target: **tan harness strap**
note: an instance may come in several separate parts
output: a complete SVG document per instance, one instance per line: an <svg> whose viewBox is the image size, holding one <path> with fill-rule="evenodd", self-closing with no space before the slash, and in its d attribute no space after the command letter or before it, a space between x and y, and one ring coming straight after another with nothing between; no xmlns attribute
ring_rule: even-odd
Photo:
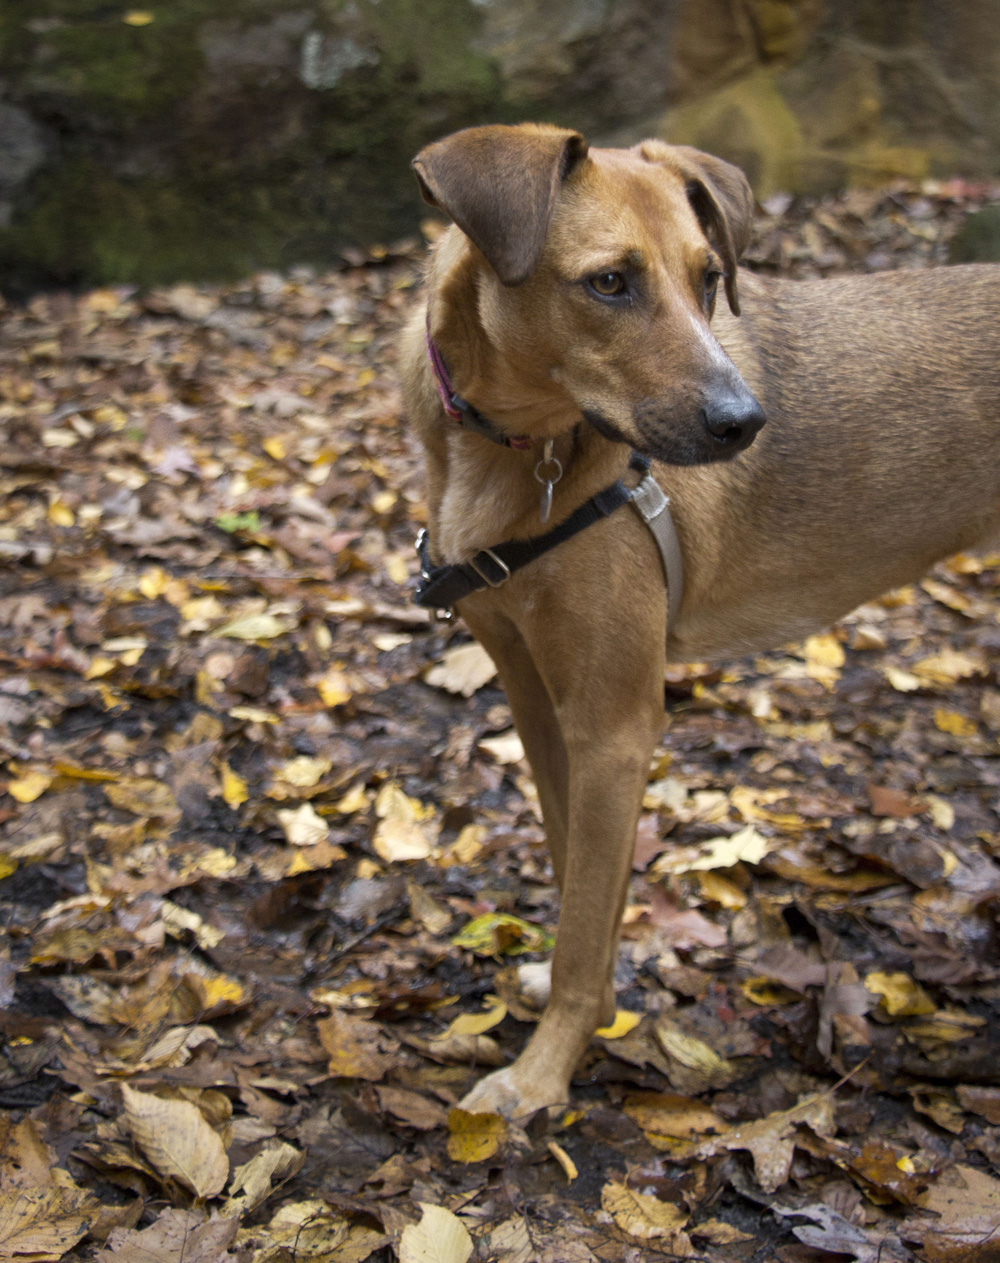
<svg viewBox="0 0 1000 1263"><path fill-rule="evenodd" d="M668 642L682 602L684 585L683 570L683 560L678 537L669 506L669 498L648 471L635 489L631 503L652 533L661 557L667 589L667 636Z"/></svg>

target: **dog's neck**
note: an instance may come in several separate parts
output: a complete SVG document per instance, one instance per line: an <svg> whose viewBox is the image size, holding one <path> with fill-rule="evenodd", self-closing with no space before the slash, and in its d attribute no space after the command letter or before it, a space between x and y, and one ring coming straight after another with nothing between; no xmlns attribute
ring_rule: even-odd
<svg viewBox="0 0 1000 1263"><path fill-rule="evenodd" d="M528 450L511 450L465 429L446 413L437 394L434 370L425 350L421 354L421 371L425 379L424 396L433 395L436 406L428 418L430 433L422 433L428 454L430 528L435 550L443 561L459 561L503 540L541 534L545 529L540 514L543 485L534 475L548 439L564 473L553 488L552 520L553 524L624 472L629 452L594 432L553 377L543 370L525 372L524 361L516 368L488 336L479 315L479 298L473 261L462 259L449 266L433 291L438 295L426 315L417 314L412 329L421 321L443 357L454 389L508 435L527 435L534 441Z"/></svg>

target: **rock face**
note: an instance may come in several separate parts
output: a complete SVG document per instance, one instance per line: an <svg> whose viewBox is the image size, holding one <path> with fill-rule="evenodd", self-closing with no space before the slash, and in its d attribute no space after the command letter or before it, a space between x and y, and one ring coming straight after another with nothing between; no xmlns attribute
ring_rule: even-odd
<svg viewBox="0 0 1000 1263"><path fill-rule="evenodd" d="M0 287L115 280L146 284L183 277L223 277L259 267L331 259L340 243L385 241L412 229L422 213L407 164L426 140L469 123L539 118L579 127L593 140L624 143L652 134L705 147L744 165L761 196L780 188L815 189L902 174L996 175L1000 169L1000 26L990 0L715 0L158 0L155 8L128 9L96 0L6 0L0 11Z"/></svg>

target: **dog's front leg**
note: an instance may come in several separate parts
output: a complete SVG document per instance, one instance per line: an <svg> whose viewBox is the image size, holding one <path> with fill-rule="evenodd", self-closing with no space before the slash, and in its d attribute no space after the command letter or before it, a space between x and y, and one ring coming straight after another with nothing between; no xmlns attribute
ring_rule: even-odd
<svg viewBox="0 0 1000 1263"><path fill-rule="evenodd" d="M614 1009L613 977L621 919L633 857L637 820L653 750L662 730L665 616L652 599L595 635L594 605L590 606L575 638L577 653L566 655L563 635L525 633L538 674L554 704L568 763L567 822L564 857L554 856L562 897L549 1003L526 1049L512 1066L488 1076L462 1101L463 1108L517 1118L568 1099L570 1078L595 1029L611 1019ZM528 749L537 744L537 734L524 741ZM573 636L564 619L559 632ZM519 722L525 708L515 705ZM543 617L539 627L553 626Z"/></svg>

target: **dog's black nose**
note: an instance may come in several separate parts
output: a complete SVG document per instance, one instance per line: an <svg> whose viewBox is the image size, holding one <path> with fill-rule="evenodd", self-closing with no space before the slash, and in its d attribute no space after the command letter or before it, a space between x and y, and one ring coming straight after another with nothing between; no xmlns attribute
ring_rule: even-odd
<svg viewBox="0 0 1000 1263"><path fill-rule="evenodd" d="M728 451L734 453L748 447L765 423L766 417L758 401L750 391L735 393L728 392L714 396L707 401L701 411L705 426L716 441Z"/></svg>

